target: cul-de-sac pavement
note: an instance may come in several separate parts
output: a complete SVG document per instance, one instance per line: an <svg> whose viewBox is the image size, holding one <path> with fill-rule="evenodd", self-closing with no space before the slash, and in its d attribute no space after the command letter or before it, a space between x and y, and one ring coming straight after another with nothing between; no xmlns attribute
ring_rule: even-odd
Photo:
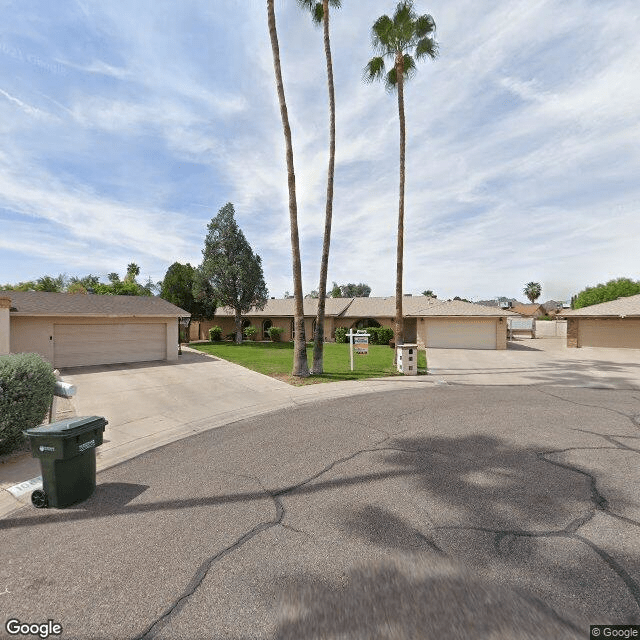
<svg viewBox="0 0 640 640"><path fill-rule="evenodd" d="M17 506L1 518L0 605L3 637L10 637L5 621L60 624L63 638L308 639L586 639L591 624L640 624L640 358L637 350L558 350L525 342L504 352L428 352L431 374L408 381L397 378L362 385L346 383L287 389L279 381L258 382L258 373L242 378L238 366L190 354L180 365L70 372L65 376L77 384L80 409L99 410L81 397L93 397L108 420L103 456L109 457L109 438L155 421L182 438L140 454L146 435L129 447L137 456L99 471L96 493L84 503L62 510ZM248 418L233 412L233 387L240 401L257 408ZM178 372L200 380L180 390ZM187 408L191 406L192 422L176 420ZM127 376L127 384L118 388L115 377ZM225 420L214 418L219 405Z"/></svg>

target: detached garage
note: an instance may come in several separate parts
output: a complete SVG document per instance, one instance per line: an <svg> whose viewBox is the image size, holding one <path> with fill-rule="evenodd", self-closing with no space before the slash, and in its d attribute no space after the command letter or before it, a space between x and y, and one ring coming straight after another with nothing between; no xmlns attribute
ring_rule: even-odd
<svg viewBox="0 0 640 640"><path fill-rule="evenodd" d="M640 349L640 294L563 313L563 317L567 317L567 347L590 347L631 348Z"/></svg>
<svg viewBox="0 0 640 640"><path fill-rule="evenodd" d="M9 352L37 352L58 368L166 360L176 360L178 356L178 323L180 317L188 317L189 313L159 298L138 296L113 296L35 292L0 292L0 298L9 299Z"/></svg>

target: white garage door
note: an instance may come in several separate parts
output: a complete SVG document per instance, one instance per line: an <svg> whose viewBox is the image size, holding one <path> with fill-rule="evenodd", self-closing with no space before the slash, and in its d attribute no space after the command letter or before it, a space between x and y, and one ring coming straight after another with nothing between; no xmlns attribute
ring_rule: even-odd
<svg viewBox="0 0 640 640"><path fill-rule="evenodd" d="M166 359L166 327L165 323L149 324L125 323L121 324L54 324L54 367L67 367L160 360Z"/></svg>
<svg viewBox="0 0 640 640"><path fill-rule="evenodd" d="M578 326L578 345L586 347L590 346L599 347L626 348L635 348L640 349L640 319L580 319Z"/></svg>
<svg viewBox="0 0 640 640"><path fill-rule="evenodd" d="M491 349L496 349L496 327L495 320L462 321L450 320L452 321L434 322L429 323L427 327L427 348Z"/></svg>

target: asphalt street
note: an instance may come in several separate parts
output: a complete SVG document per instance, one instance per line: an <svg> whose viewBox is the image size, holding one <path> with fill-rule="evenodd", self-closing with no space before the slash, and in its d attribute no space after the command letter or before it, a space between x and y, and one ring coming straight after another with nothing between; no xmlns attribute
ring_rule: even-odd
<svg viewBox="0 0 640 640"><path fill-rule="evenodd" d="M636 391L550 387L494 387L444 384L312 403L233 423L162 447L100 473L95 494L84 503L66 510L23 508L0 520L0 617L2 637L10 637L4 624L11 618L26 623L53 621L63 626L61 638L150 639L401 639L442 638L495 640L589 638L589 624L640 624L640 393Z"/></svg>

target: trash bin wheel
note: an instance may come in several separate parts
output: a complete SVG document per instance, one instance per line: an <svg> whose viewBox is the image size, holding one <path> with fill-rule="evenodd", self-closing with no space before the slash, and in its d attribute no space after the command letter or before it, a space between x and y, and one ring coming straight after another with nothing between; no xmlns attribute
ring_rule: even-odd
<svg viewBox="0 0 640 640"><path fill-rule="evenodd" d="M36 490L32 492L31 497L32 504L37 508L44 508L48 506L48 502L46 494L43 490Z"/></svg>

